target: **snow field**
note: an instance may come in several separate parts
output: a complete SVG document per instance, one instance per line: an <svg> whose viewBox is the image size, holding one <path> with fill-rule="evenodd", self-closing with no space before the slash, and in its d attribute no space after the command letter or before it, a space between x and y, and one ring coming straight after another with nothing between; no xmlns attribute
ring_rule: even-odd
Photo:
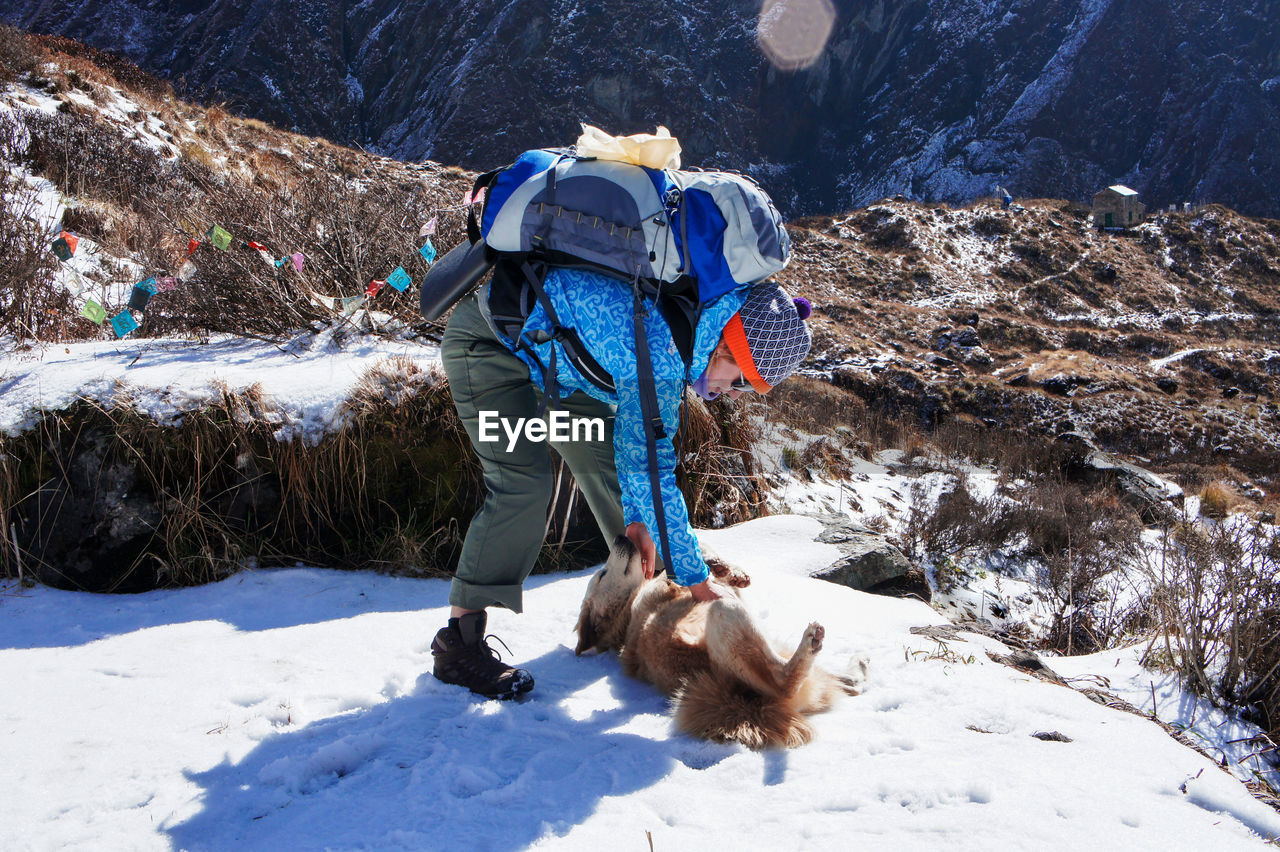
<svg viewBox="0 0 1280 852"><path fill-rule="evenodd" d="M1144 719L1102 707L1068 689L1043 683L986 659L987 639L939 644L908 629L944 620L923 603L865 595L795 574L835 559L835 547L812 542L820 527L813 519L778 516L703 534L710 545L754 577L745 597L767 636L791 646L812 619L827 626L821 664L838 669L859 653L871 658L868 689L816 719L818 739L800 750L758 753L674 734L663 695L624 676L613 656L574 657L572 628L589 573L533 577L527 587L524 615L495 610L490 625L539 682L525 703L488 703L430 677L429 639L446 617L447 583L308 569L247 572L212 586L123 597L6 587L0 601L0 673L7 699L0 707L7 770L0 788L0 820L7 849L215 849L632 848L687 848L728 842L750 849L947 848L1243 848L1260 844L1252 830L1280 834L1280 819L1230 777ZM1036 731L1060 731L1074 742L1042 742Z"/></svg>

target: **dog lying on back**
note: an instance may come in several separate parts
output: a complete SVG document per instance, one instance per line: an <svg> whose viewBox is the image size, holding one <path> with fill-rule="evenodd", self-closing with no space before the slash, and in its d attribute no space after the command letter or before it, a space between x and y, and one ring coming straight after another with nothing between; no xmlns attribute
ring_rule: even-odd
<svg viewBox="0 0 1280 852"><path fill-rule="evenodd" d="M859 663L858 677L833 675L813 665L822 646L824 627L811 622L790 658L783 658L766 642L739 598L738 589L749 585L749 578L714 558L706 559L726 596L706 603L696 601L689 590L660 576L645 581L639 553L628 539L620 536L614 543L609 559L589 582L577 626L577 653L620 649L623 668L628 675L650 682L673 698L677 727L686 734L717 741L737 741L752 749L806 744L815 733L806 716L829 709L841 694L856 695L865 677L865 660Z"/></svg>

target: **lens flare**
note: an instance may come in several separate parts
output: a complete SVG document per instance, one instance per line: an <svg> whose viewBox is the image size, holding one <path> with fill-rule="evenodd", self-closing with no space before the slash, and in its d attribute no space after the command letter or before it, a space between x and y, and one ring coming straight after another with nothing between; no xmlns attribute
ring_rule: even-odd
<svg viewBox="0 0 1280 852"><path fill-rule="evenodd" d="M836 12L830 0L764 0L757 26L757 43L764 54L777 69L789 71L802 69L811 65L821 56L834 26Z"/></svg>

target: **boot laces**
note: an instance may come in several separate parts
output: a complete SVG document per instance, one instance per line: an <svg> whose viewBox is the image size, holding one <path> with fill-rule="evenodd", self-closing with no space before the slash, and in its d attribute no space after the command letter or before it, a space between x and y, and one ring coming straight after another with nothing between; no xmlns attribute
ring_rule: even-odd
<svg viewBox="0 0 1280 852"><path fill-rule="evenodd" d="M490 638L501 644L506 651L508 655L512 655L510 649L501 638L494 634L487 634L481 641L481 643L494 659L501 661L503 657L494 648L489 645Z"/></svg>

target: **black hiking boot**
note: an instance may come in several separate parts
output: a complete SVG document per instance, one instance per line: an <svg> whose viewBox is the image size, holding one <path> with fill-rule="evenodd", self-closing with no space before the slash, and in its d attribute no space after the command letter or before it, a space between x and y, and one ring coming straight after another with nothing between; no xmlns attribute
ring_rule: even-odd
<svg viewBox="0 0 1280 852"><path fill-rule="evenodd" d="M501 661L497 652L488 646L484 633L487 620L486 612L480 611L455 618L449 618L448 626L439 630L431 645L434 662L433 676L442 682L466 687L472 692L487 698L505 700L516 698L532 689L535 683L529 672L509 666Z"/></svg>

